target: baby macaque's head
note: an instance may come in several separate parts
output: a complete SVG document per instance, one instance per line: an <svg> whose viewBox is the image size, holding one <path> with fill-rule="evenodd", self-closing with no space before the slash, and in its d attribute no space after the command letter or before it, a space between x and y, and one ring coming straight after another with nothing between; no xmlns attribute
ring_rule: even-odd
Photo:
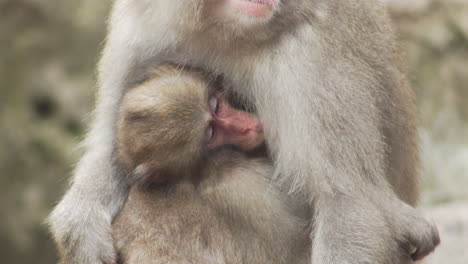
<svg viewBox="0 0 468 264"><path fill-rule="evenodd" d="M169 179L189 176L201 166L205 158L223 146L231 145L245 151L251 150L261 144L264 140L262 126L258 119L253 115L244 111L235 109L218 93L212 89L206 77L201 72L179 69L174 66L161 66L150 71L150 78L141 84L128 90L122 101L117 126L117 152L121 161L132 169L137 180L149 180L155 182L162 182Z"/></svg>

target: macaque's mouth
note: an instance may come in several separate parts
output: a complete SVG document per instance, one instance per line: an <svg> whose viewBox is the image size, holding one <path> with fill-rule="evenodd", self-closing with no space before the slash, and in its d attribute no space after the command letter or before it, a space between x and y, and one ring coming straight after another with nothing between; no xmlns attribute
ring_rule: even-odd
<svg viewBox="0 0 468 264"><path fill-rule="evenodd" d="M231 0L231 4L232 4L234 8L243 13L250 16L260 18L268 16L272 12L274 5L279 1L277 0Z"/></svg>

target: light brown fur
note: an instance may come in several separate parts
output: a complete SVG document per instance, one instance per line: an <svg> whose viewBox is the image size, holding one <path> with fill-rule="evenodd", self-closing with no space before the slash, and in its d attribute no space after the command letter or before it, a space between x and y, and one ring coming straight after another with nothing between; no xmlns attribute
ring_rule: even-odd
<svg viewBox="0 0 468 264"><path fill-rule="evenodd" d="M305 216L295 212L296 205L271 182L272 168L270 163L261 159L249 159L238 153L227 151L217 156L209 162L199 186L187 181L160 188L143 188L135 187L130 191L129 199L113 224L115 245L123 263L153 264L180 263L197 263L210 264L229 263L236 264L249 263L253 264L274 263L308 263L310 258L310 241L307 236L310 231Z"/></svg>
<svg viewBox="0 0 468 264"><path fill-rule="evenodd" d="M165 172L171 171L171 176L184 175L158 186L137 185L132 188L127 202L113 224L114 241L123 263L147 264L152 263L231 263L235 264L292 263L308 263L310 258L308 234L311 228L307 206L286 193L273 180L273 168L271 162L265 158L251 158L231 148L208 154L200 168L195 162L184 162L199 160L203 152L200 142L205 123L200 113L206 112L208 97L208 85L201 75L186 70L180 71L170 67L158 67L158 74L139 86L132 88L125 96L121 107L117 130L118 155L128 169L135 167L135 163L152 161L165 168ZM173 156L177 156L178 164L174 163ZM138 115L137 123L133 118Z"/></svg>
<svg viewBox="0 0 468 264"><path fill-rule="evenodd" d="M149 79L128 91L122 102L119 118L116 128L117 142L116 150L122 162L128 167L135 169L139 164L164 170L164 174L169 174L175 177L182 175L190 177L190 172L202 162L203 151L201 147L205 129L208 111L209 80L199 72L178 69L174 66L162 66L149 70Z"/></svg>

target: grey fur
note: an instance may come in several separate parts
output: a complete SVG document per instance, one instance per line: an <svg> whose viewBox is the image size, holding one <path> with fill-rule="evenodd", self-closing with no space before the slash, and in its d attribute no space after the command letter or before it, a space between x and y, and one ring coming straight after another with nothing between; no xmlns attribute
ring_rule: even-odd
<svg viewBox="0 0 468 264"><path fill-rule="evenodd" d="M291 191L306 194L308 202L316 208L313 233L312 263L410 263L410 251L413 246L418 249L413 258L421 258L435 248L439 241L437 230L409 205L415 206L418 194L418 153L413 96L399 67L393 33L383 7L376 0L285 0L275 7L275 17L259 22L240 18L230 13L217 16L213 0L117 0L113 10L107 42L99 68L99 97L95 120L85 143L87 152L78 165L71 188L48 219L56 240L68 252L74 251L71 263L97 263L112 258L114 252L110 235L110 223L124 203L127 192L126 181L113 172L111 158L117 110L124 89L140 78L141 66L165 61L202 68L209 72L223 75L227 85L256 110L265 127L266 137L279 179L293 187Z"/></svg>

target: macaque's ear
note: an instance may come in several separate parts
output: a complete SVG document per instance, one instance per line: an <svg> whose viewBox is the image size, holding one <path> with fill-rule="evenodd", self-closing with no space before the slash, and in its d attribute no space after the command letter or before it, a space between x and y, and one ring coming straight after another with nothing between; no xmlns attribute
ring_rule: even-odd
<svg viewBox="0 0 468 264"><path fill-rule="evenodd" d="M136 184L143 185L154 184L163 183L164 181L162 170L161 170L154 166L154 164L143 163L139 165L133 170L133 171L131 179L131 184Z"/></svg>

